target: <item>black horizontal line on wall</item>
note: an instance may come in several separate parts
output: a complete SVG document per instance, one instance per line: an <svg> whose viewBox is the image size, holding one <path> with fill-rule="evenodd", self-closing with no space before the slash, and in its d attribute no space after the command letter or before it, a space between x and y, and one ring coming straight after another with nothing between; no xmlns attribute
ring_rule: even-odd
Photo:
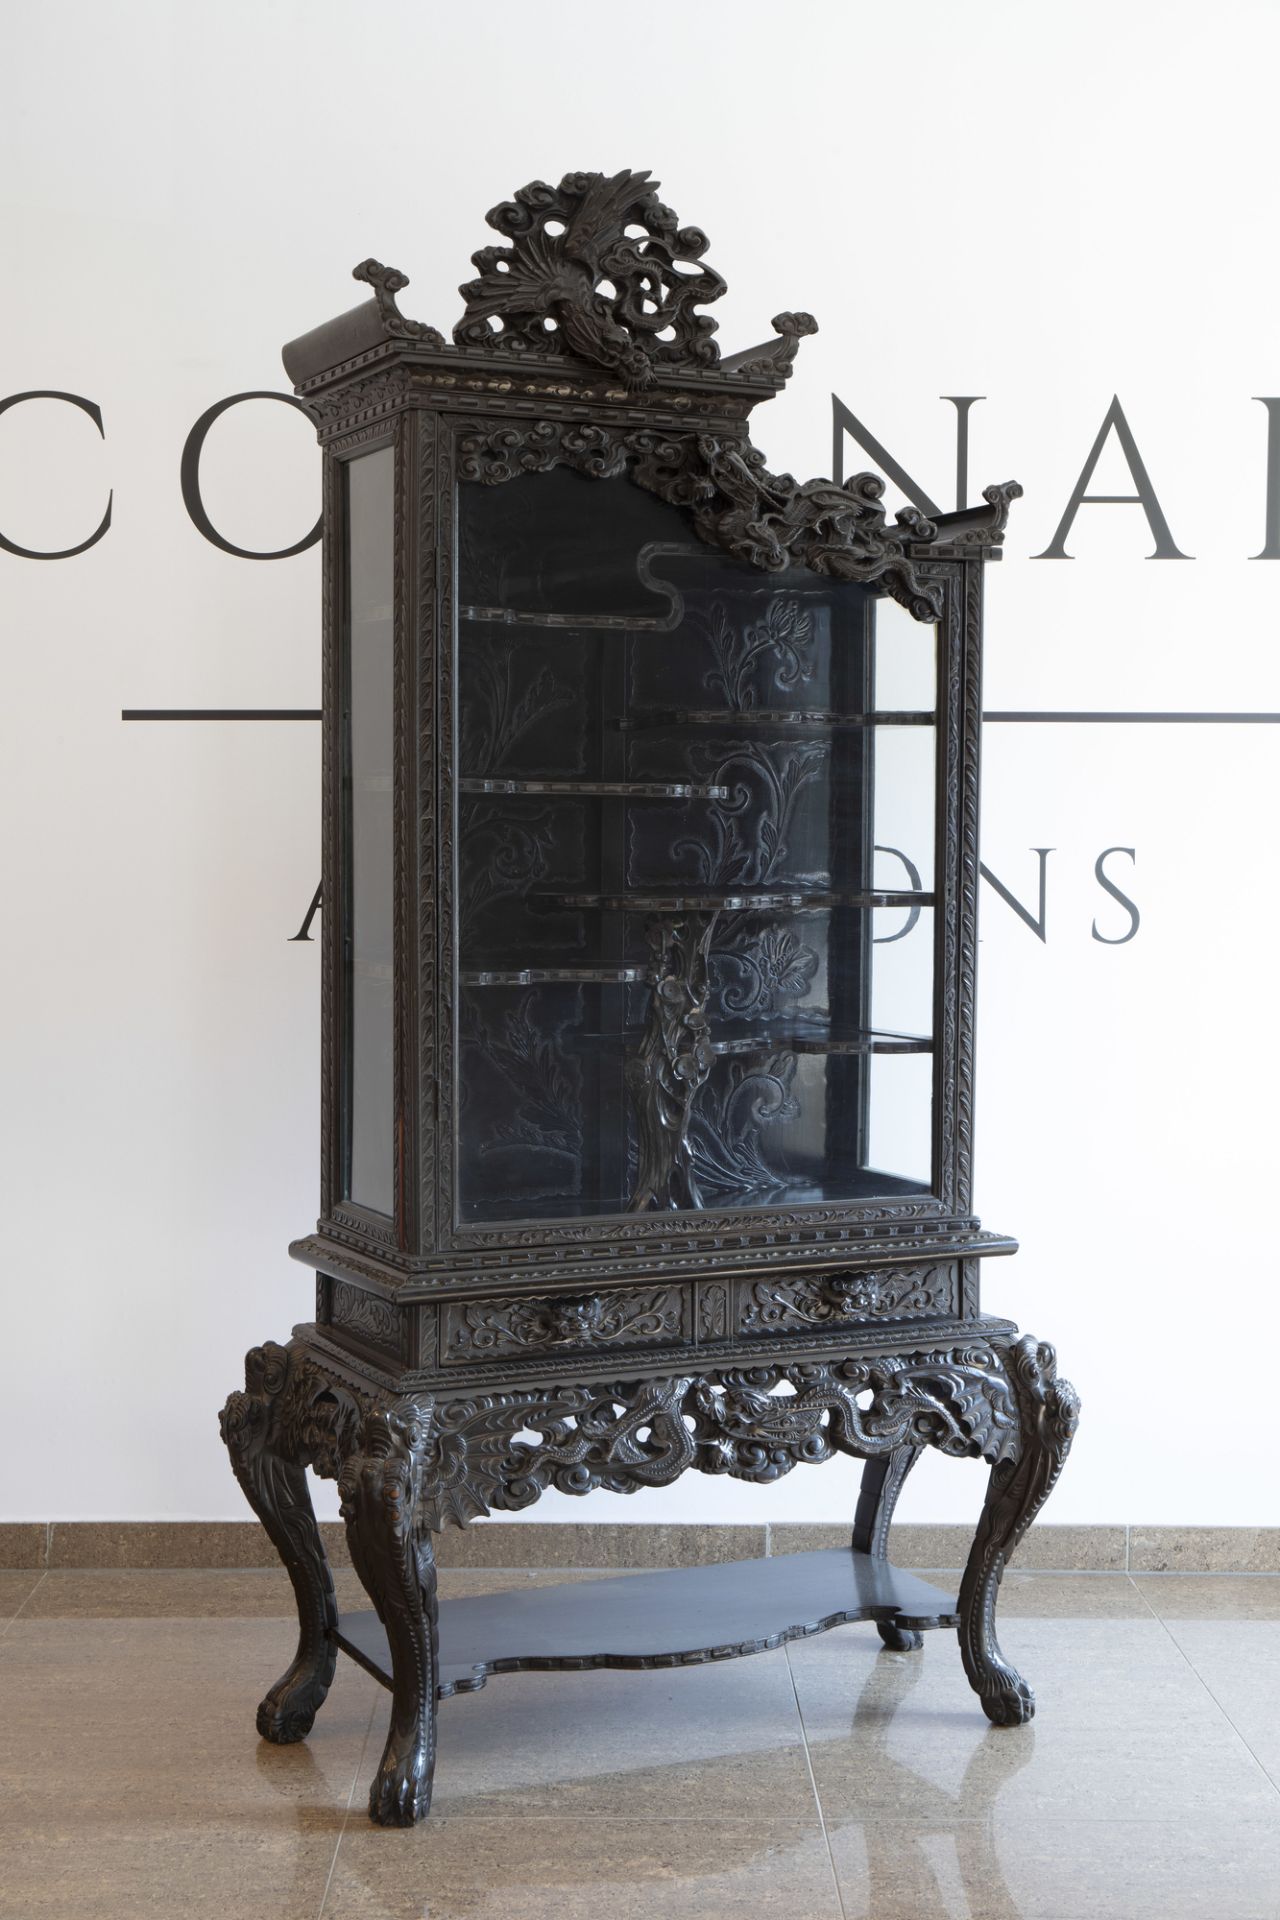
<svg viewBox="0 0 1280 1920"><path fill-rule="evenodd" d="M984 711L983 723L1127 724L1206 724L1211 725L1280 724L1280 712L1100 711L1011 711Z"/></svg>
<svg viewBox="0 0 1280 1920"><path fill-rule="evenodd" d="M318 721L321 717L320 709L257 709L253 708L235 709L202 708L198 709L123 709L121 715L122 721Z"/></svg>
<svg viewBox="0 0 1280 1920"><path fill-rule="evenodd" d="M986 711L983 716L985 723L1042 724L1137 724L1280 725L1280 712L1100 711L1079 710L1021 711ZM122 721L320 721L320 709L200 708L196 709L122 709Z"/></svg>

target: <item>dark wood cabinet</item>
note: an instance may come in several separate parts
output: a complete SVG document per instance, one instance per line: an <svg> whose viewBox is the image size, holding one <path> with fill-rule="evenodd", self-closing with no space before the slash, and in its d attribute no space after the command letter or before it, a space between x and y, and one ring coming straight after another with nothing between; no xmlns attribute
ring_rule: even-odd
<svg viewBox="0 0 1280 1920"><path fill-rule="evenodd" d="M374 1819L403 1824L429 1806L436 1700L513 1667L674 1665L751 1651L848 1619L874 1620L887 1646L913 1648L925 1627L958 1626L965 1668L992 1721L1024 1721L1033 1697L994 1639L994 1596L1004 1565L1062 1468L1078 1410L1049 1349L979 1309L979 1260L1014 1244L980 1228L970 1208L982 591L1017 485L988 487L981 506L939 518L885 513L877 477L803 483L769 472L749 439L750 411L782 388L812 319L780 313L770 343L720 358L707 308L723 290L699 230L681 227L644 173L535 183L487 216L503 242L480 251L452 342L398 311L405 277L370 260L355 271L374 297L289 346L284 363L318 429L324 457L323 1144L320 1222L291 1252L317 1271L316 1321L254 1352L223 1422L238 1479L289 1567L300 1605L299 1655L258 1712L267 1739L303 1738L344 1649L392 1687L392 1729L370 1802ZM642 1605L605 1586L436 1606L432 1532L563 1492L666 1486L688 1467L764 1482L840 1451L867 1459L850 1550L646 1580ZM990 1461L990 1487L958 1598L892 1568L885 1542L902 1480L924 1446ZM377 1611L340 1618L305 1486L304 1467L337 1477L354 1561Z"/></svg>

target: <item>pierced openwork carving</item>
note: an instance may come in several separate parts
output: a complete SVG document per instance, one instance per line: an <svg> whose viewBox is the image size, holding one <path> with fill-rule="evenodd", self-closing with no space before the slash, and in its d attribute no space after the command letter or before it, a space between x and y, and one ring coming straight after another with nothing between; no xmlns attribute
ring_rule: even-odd
<svg viewBox="0 0 1280 1920"><path fill-rule="evenodd" d="M754 1369L657 1381L494 1394L438 1403L434 1412L422 1495L424 1523L435 1528L497 1510L520 1510L549 1488L580 1495L601 1487L620 1493L669 1484L690 1468L770 1483L800 1464L822 1462L840 1451L867 1458L909 1443L934 1446L946 1454L1002 1461L1018 1451L1018 1409L998 1350L977 1344L909 1356Z"/></svg>
<svg viewBox="0 0 1280 1920"><path fill-rule="evenodd" d="M699 229L679 226L676 216L660 202L649 172L623 171L613 176L582 172L566 174L557 188L537 180L488 213L485 221L511 243L483 248L472 257L479 277L460 288L467 310L453 332L459 346L569 353L615 373L627 386L641 391L654 383L657 367L704 367L716 363L715 320L697 310L725 292L725 281L701 260L709 241Z"/></svg>

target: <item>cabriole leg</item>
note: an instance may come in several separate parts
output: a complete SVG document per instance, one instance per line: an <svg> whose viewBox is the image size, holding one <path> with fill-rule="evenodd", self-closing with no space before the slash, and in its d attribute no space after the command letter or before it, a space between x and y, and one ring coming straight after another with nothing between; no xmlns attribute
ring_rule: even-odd
<svg viewBox="0 0 1280 1920"><path fill-rule="evenodd" d="M1032 1690L1001 1653L995 1630L996 1595L1006 1564L1057 1481L1078 1425L1079 1400L1069 1382L1057 1380L1055 1349L1026 1336L1001 1352L1017 1406L1019 1433L1017 1453L993 1465L984 1507L960 1590L960 1644L965 1671L989 1719L998 1726L1019 1725L1033 1717L1035 1704Z"/></svg>
<svg viewBox="0 0 1280 1920"><path fill-rule="evenodd" d="M920 1445L906 1444L885 1454L868 1459L864 1465L854 1522L852 1543L853 1549L882 1559L887 1557L887 1543L894 1510L905 1480L923 1449ZM895 1651L918 1651L924 1643L921 1631L900 1627L889 1621L876 1621L877 1630L886 1648Z"/></svg>
<svg viewBox="0 0 1280 1920"><path fill-rule="evenodd" d="M293 1663L262 1700L256 1715L260 1736L283 1745L305 1738L333 1680L337 1651L329 1632L338 1619L334 1588L302 1464L292 1456L278 1414L291 1363L288 1351L274 1342L251 1350L246 1359L246 1389L230 1394L219 1420L239 1484L281 1557L293 1585L299 1617L299 1642Z"/></svg>
<svg viewBox="0 0 1280 1920"><path fill-rule="evenodd" d="M430 1401L401 1400L372 1411L366 1419L357 1452L344 1461L338 1485L353 1565L375 1605L386 1632L392 1660L393 1700L390 1728L380 1767L370 1790L370 1816L377 1824L409 1826L429 1811L434 1763L437 1695L437 1619L436 1578L430 1533L417 1519L432 1412Z"/></svg>

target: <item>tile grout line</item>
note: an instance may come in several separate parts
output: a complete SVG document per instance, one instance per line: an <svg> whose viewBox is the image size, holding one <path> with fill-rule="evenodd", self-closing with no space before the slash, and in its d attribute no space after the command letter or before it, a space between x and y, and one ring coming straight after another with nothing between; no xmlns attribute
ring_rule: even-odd
<svg viewBox="0 0 1280 1920"><path fill-rule="evenodd" d="M1173 1633L1167 1621L1157 1614L1137 1581L1130 1575L1130 1580L1148 1611L1161 1627L1184 1663L1222 1715L1240 1743L1249 1754L1273 1792L1280 1796L1280 1784L1272 1775L1241 1731L1230 1714Z"/></svg>
<svg viewBox="0 0 1280 1920"><path fill-rule="evenodd" d="M804 1755L830 1868L838 1908L843 1920L848 1920L838 1873L836 1869L823 1807L816 1783L802 1709L800 1704L793 1670L790 1662L789 1645L784 1642L782 1650L786 1659L789 1679L794 1699Z"/></svg>
<svg viewBox="0 0 1280 1920"><path fill-rule="evenodd" d="M368 1748L369 1738L377 1713L379 1700L376 1696L372 1703L361 1747L357 1759L334 1849L326 1881L316 1915L316 1920L322 1920L329 1894L342 1842L350 1819L354 1797L360 1780L365 1755Z"/></svg>
<svg viewBox="0 0 1280 1920"><path fill-rule="evenodd" d="M34 1595L47 1578L47 1570L42 1570L30 1591L8 1619L0 1627L0 1638L7 1637L10 1629L18 1620Z"/></svg>

